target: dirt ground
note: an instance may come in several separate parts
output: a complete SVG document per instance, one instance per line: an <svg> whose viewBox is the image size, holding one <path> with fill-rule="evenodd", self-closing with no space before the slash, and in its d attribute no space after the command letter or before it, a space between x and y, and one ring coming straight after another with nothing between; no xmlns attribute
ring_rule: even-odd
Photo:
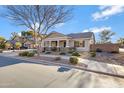
<svg viewBox="0 0 124 93"><path fill-rule="evenodd" d="M73 65L68 61L70 60L64 59L61 58L60 60L56 60L55 61L56 57L55 58L49 57L39 56L41 57L36 56L34 57L33 58L33 59L37 59L44 60L48 61L53 62L59 63ZM82 63L79 63L75 66L80 66L83 67L81 66L86 67L88 66Z"/></svg>
<svg viewBox="0 0 124 93"><path fill-rule="evenodd" d="M99 53L97 51L96 56L97 57L90 57L90 54L88 53L82 53L82 54L81 58L93 60L100 62L103 62L113 64L120 65L124 65L124 53L107 53L103 52Z"/></svg>

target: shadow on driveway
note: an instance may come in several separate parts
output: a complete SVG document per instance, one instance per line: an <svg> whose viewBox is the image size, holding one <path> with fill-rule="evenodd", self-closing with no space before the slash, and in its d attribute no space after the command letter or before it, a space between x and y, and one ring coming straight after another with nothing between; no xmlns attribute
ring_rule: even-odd
<svg viewBox="0 0 124 93"><path fill-rule="evenodd" d="M12 65L20 63L24 63L23 62L22 60L18 60L13 58L11 58L0 56L0 67L2 67Z"/></svg>
<svg viewBox="0 0 124 93"><path fill-rule="evenodd" d="M19 59L12 58L8 57L0 56L0 67L2 67L16 64L23 63L30 63L37 64L41 64L49 66L55 66L57 65L46 63L39 63L41 62L37 63L37 62L26 61ZM64 67L60 66L62 67L58 68L58 72L62 72L70 70L69 68Z"/></svg>
<svg viewBox="0 0 124 93"><path fill-rule="evenodd" d="M28 63L41 64L49 66L55 66L53 64L43 63L45 64L41 63L37 63L28 61L26 61L19 59L12 58L1 56L0 57L0 67L2 67L16 64L23 63ZM66 72L70 70L71 70L71 68L67 68L67 67L60 66L57 71L60 72Z"/></svg>

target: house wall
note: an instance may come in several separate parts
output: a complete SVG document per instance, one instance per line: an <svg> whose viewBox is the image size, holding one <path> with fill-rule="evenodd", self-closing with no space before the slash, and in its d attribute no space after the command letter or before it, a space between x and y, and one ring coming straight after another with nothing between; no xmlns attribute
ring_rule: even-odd
<svg viewBox="0 0 124 93"><path fill-rule="evenodd" d="M61 43L58 41L64 40L65 40L67 45L67 40L69 42L67 46L72 47L74 47L74 41L79 41L81 44L84 40L85 42L85 47L76 47L77 51L90 51L90 44L93 44L94 42L94 38L88 38L82 39L84 38L78 38L74 39L63 37L57 37L55 38L47 38L43 40L42 45L44 48L44 42L48 41L52 42L50 41L57 41L59 42L59 46L62 46L63 43L61 41ZM48 46L49 48L49 45Z"/></svg>
<svg viewBox="0 0 124 93"><path fill-rule="evenodd" d="M95 44L95 36L93 34L90 40L90 44Z"/></svg>
<svg viewBox="0 0 124 93"><path fill-rule="evenodd" d="M81 44L84 40L85 42L85 46L83 47L76 47L77 51L89 51L90 49L90 44L91 40L90 39L86 39L78 38L79 39L75 38L77 39L73 39L73 48L74 46L74 41L79 41Z"/></svg>

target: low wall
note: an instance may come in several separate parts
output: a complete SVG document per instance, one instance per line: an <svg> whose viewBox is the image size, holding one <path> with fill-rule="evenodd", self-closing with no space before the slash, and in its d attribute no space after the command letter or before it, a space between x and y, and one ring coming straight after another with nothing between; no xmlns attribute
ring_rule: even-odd
<svg viewBox="0 0 124 93"><path fill-rule="evenodd" d="M90 50L93 51L97 51L95 50L99 49L105 52L119 52L119 44L94 44L90 46Z"/></svg>
<svg viewBox="0 0 124 93"><path fill-rule="evenodd" d="M124 48L119 48L119 52L123 52L124 54Z"/></svg>

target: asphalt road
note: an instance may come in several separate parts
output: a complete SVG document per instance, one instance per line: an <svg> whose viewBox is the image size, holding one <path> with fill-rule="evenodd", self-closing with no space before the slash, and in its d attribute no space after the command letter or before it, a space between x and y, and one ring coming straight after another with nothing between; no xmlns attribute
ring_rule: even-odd
<svg viewBox="0 0 124 93"><path fill-rule="evenodd" d="M110 76L88 72L85 71L68 68L57 66L50 65L46 65L38 64L28 63L24 61L11 58L4 57L0 56L0 87L16 87L23 88L21 87L28 88L51 87L58 87L62 88L75 87L81 88L90 87L116 87L124 87L124 80L123 78L119 78Z"/></svg>

